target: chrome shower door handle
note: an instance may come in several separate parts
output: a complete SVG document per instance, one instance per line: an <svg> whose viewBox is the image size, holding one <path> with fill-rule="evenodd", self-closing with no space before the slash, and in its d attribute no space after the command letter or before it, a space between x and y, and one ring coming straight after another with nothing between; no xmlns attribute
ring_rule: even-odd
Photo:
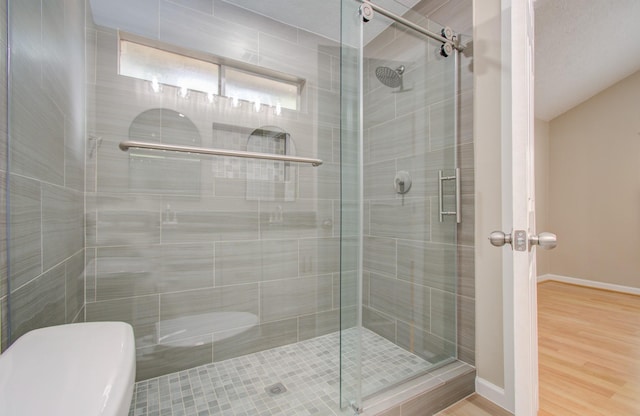
<svg viewBox="0 0 640 416"><path fill-rule="evenodd" d="M529 240L531 246L536 245L543 249L548 250L554 249L557 245L557 237L555 234L548 232L543 232L536 235L530 235Z"/></svg>

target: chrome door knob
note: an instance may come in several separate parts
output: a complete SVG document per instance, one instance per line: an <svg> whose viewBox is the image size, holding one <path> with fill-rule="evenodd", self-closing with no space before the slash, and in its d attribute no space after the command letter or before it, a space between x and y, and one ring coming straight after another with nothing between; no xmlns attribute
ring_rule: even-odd
<svg viewBox="0 0 640 416"><path fill-rule="evenodd" d="M505 245L506 244L511 244L512 242L512 238L511 234L507 234L501 231L494 231L489 235L489 240L491 244L497 247L501 247Z"/></svg>
<svg viewBox="0 0 640 416"><path fill-rule="evenodd" d="M536 235L532 235L529 237L529 241L532 246L537 244L541 248L547 250L554 249L557 245L557 237L555 234L547 232L543 232Z"/></svg>

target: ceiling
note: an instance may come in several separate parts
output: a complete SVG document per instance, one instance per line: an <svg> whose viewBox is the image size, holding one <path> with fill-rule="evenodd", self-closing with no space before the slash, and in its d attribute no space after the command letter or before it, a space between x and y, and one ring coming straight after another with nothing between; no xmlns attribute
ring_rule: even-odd
<svg viewBox="0 0 640 416"><path fill-rule="evenodd" d="M248 10L294 27L302 28L308 31L336 41L340 41L341 27L340 15L342 2L338 0L311 1L305 0L271 0L267 1L249 0L222 0L238 7ZM157 34L157 29L160 4L158 0L90 0L91 9L95 23L106 27L119 28L138 34L152 37ZM377 4L401 16L421 0L376 0ZM387 18L376 18L369 23L365 32L363 41L366 44L387 28L391 23ZM215 13L214 2L210 0L164 0L208 13ZM354 1L345 11L352 10L354 22L357 22L358 2ZM449 0L434 0L439 4Z"/></svg>
<svg viewBox="0 0 640 416"><path fill-rule="evenodd" d="M535 111L536 117L549 121L640 69L640 0L536 0L534 4L535 10ZM262 1L249 0L224 0L235 5L333 39L340 35L340 20L335 18L341 4L337 1L277 0ZM156 34L157 28L158 0L90 0L97 23L113 27L120 27L139 34ZM402 15L419 0L376 0L379 5ZM384 30L390 22L386 19L375 19L367 25L365 44ZM464 5L468 3L448 0L433 0L428 2L444 10L448 4L459 3ZM462 11L454 6L443 19L447 22L453 21ZM193 0L171 0L190 4Z"/></svg>
<svg viewBox="0 0 640 416"><path fill-rule="evenodd" d="M549 121L628 76L640 70L640 0L538 0L534 4L535 12L535 117Z"/></svg>

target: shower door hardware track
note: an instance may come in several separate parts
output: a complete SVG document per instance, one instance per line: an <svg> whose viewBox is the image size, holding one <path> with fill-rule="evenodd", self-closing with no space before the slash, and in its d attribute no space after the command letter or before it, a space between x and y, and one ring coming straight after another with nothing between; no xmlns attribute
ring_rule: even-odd
<svg viewBox="0 0 640 416"><path fill-rule="evenodd" d="M439 218L440 222L443 222L445 216L456 216L456 222L461 224L461 189L460 168L455 168L455 175L451 176L444 176L443 170L439 170L438 176ZM455 181L455 197L456 211L444 211L443 188L444 181Z"/></svg>
<svg viewBox="0 0 640 416"><path fill-rule="evenodd" d="M119 148L123 151L127 151L132 148L170 151L195 154L199 154L221 156L245 158L270 160L288 162L305 163L313 165L315 167L322 165L323 161L319 159L263 153L242 151L238 151L222 149L208 148L174 145L147 142L133 141L124 141L119 144Z"/></svg>
<svg viewBox="0 0 640 416"><path fill-rule="evenodd" d="M450 44L455 49L459 51L463 51L463 47L459 44L457 40L451 40L418 25L374 3L367 1L363 1L363 4L370 6L375 11L390 19L395 21L408 27L426 36L443 43L444 44Z"/></svg>

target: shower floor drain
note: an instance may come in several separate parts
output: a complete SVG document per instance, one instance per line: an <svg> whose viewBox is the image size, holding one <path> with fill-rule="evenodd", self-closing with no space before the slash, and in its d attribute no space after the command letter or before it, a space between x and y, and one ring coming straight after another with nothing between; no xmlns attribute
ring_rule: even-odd
<svg viewBox="0 0 640 416"><path fill-rule="evenodd" d="M270 396L274 396L279 395L287 391L286 387L281 383L277 383L272 385L265 388L265 390Z"/></svg>

